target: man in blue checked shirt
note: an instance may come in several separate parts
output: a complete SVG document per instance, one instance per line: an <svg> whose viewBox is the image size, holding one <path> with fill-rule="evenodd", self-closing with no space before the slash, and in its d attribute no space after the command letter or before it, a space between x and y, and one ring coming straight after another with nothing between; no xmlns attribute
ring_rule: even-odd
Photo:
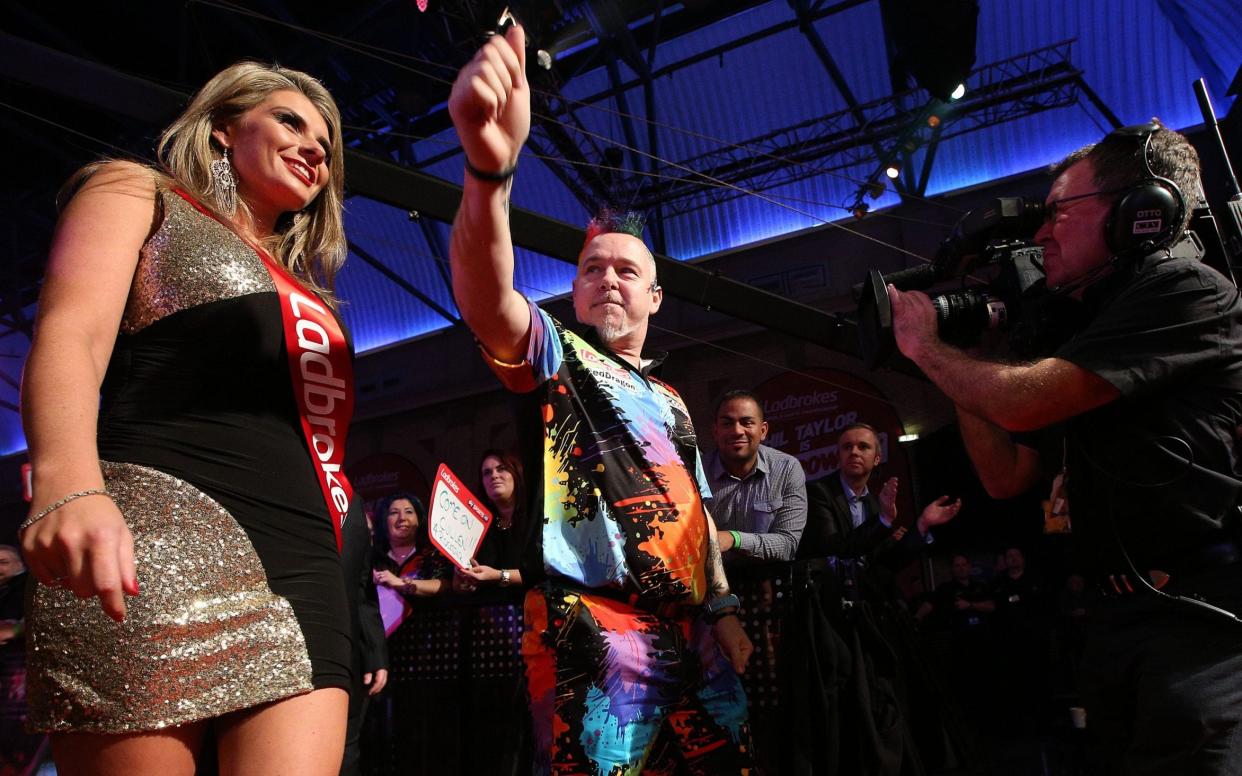
<svg viewBox="0 0 1242 776"><path fill-rule="evenodd" d="M713 495L712 512L717 524L717 539L727 563L754 561L793 561L806 522L807 506L805 475L799 461L792 456L762 444L768 433L761 402L753 393L743 390L732 390L725 393L717 404L713 429L716 450L705 464Z"/></svg>

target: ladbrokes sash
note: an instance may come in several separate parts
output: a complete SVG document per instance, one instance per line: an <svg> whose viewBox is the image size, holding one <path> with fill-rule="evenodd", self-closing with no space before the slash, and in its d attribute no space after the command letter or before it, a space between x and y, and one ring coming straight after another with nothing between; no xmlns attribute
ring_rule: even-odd
<svg viewBox="0 0 1242 776"><path fill-rule="evenodd" d="M351 359L343 332L330 310L313 294L309 292L282 266L260 247L251 245L267 267L280 299L285 341L294 396L304 436L333 526L339 552L342 543L341 532L352 496L352 489L342 469L345 453L345 442L355 398ZM174 191L207 216L219 220L192 197L179 189Z"/></svg>

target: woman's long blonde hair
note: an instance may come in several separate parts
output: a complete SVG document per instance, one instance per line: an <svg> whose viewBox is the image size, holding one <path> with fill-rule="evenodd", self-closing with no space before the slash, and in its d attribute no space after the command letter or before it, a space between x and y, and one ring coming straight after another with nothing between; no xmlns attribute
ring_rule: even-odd
<svg viewBox="0 0 1242 776"><path fill-rule="evenodd" d="M299 91L316 107L327 125L331 145L328 163L330 174L327 186L304 210L283 215L264 245L283 265L335 306L334 279L348 254L343 224L344 175L340 112L326 88L316 79L299 71L252 61L241 61L221 71L201 88L188 107L161 135L156 154L164 172L177 184L212 209L216 208L210 164L224 152L212 136L212 130L229 124L279 90ZM238 197L237 209L247 208L245 201ZM216 213L229 221L231 214Z"/></svg>

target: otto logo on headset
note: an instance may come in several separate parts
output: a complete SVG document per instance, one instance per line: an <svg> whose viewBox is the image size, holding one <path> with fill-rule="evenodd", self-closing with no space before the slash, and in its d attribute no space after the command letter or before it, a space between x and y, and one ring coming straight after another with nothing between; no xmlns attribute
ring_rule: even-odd
<svg viewBox="0 0 1242 776"><path fill-rule="evenodd" d="M1113 204L1106 226L1106 241L1116 257L1137 256L1165 247L1177 239L1185 214L1185 204L1180 190L1172 180L1157 175L1152 167L1151 144L1153 136L1163 129L1156 121L1145 124L1115 129L1105 140L1127 144L1140 143L1145 177L1131 186Z"/></svg>
<svg viewBox="0 0 1242 776"><path fill-rule="evenodd" d="M1136 219L1133 223L1132 228L1132 234L1157 234L1163 231L1164 218L1161 209L1149 209L1136 211Z"/></svg>

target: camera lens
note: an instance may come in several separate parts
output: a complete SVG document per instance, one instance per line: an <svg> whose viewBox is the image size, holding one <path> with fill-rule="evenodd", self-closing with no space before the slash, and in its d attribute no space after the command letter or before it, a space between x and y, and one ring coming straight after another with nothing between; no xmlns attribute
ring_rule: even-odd
<svg viewBox="0 0 1242 776"><path fill-rule="evenodd" d="M938 329L941 338L950 342L960 342L973 340L981 331L1002 328L1007 324L1007 311L1004 302L978 290L968 289L938 296L931 300L937 313Z"/></svg>

